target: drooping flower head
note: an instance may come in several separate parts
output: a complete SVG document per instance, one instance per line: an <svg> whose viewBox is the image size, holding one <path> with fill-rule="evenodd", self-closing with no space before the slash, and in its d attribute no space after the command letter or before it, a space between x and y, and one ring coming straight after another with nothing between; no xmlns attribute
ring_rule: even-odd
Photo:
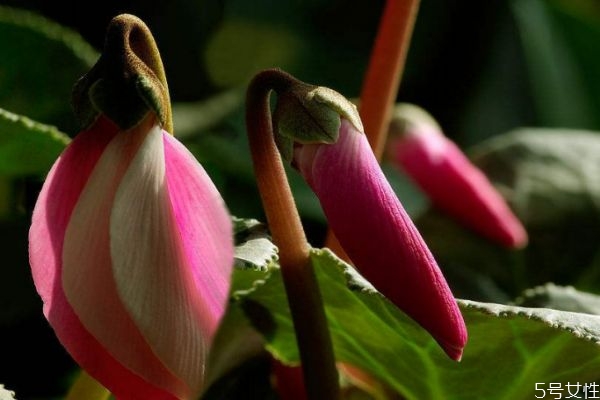
<svg viewBox="0 0 600 400"><path fill-rule="evenodd" d="M428 195L434 205L461 223L493 241L510 248L519 248L525 246L528 240L526 231L500 194L481 171L474 165L456 145L445 136L437 123L427 112L416 106L408 104L398 104L394 111L394 115L390 128L390 139L388 143L389 158L412 178L417 185Z"/></svg>
<svg viewBox="0 0 600 400"><path fill-rule="evenodd" d="M44 184L34 210L30 232L30 262L36 287L44 303L44 313L61 342L83 368L121 399L196 399L202 389L206 356L227 302L233 258L232 226L222 199L208 176L191 154L170 134L161 128L165 114L148 102L144 113L141 94L151 81L159 91L167 90L158 75L163 71L147 67L145 54L131 51L126 53L146 69L128 75L131 91L101 70L109 57L102 57L93 72L79 82L77 98L87 99L79 115L93 116L91 125L77 135L53 166ZM119 16L110 25L108 37L118 38L130 51L129 40L150 48L145 25L133 16ZM122 90L126 94L113 100L126 108L115 112L101 106ZM139 112L137 119L126 113L128 95L137 105L131 113ZM114 42L108 39L104 54L112 54ZM118 71L119 65L110 64L110 68Z"/></svg>
<svg viewBox="0 0 600 400"><path fill-rule="evenodd" d="M340 95L328 89L301 84L288 94L280 95L273 118L279 132L279 143L281 152L303 176L318 198L332 230L356 267L380 292L430 332L452 359L460 359L467 337L466 328L456 302L434 258L381 171L367 140L355 108Z"/></svg>

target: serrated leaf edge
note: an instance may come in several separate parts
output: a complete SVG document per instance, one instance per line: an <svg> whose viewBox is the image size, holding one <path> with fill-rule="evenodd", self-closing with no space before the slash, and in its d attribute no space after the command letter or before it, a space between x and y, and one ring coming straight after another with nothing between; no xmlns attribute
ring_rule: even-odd
<svg viewBox="0 0 600 400"><path fill-rule="evenodd" d="M600 332L600 316L588 314L562 311L546 308L534 308L511 306L493 303L483 303L467 300L458 299L458 303L462 310L474 310L483 314L508 319L516 317L522 317L543 323L551 328L565 331L571 333L576 337L600 345L600 336L594 333L594 327L596 332ZM574 320L583 317L589 320L587 326L580 326L579 329L573 326L568 325L565 321L570 321ZM592 322L592 327L589 326L589 322ZM561 317L559 321L558 316Z"/></svg>

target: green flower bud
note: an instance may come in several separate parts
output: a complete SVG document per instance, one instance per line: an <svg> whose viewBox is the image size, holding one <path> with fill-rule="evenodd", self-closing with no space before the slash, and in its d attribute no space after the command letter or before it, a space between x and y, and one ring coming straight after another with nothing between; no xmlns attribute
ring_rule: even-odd
<svg viewBox="0 0 600 400"><path fill-rule="evenodd" d="M306 84L296 80L284 91L278 91L277 104L273 114L274 126L276 130L275 139L280 152L285 160L290 161L292 157L293 143L297 142L302 144L321 143L334 143L338 140L341 121L341 117L349 120L356 129L362 132L363 128L356 107L342 95L335 91L328 88Z"/></svg>

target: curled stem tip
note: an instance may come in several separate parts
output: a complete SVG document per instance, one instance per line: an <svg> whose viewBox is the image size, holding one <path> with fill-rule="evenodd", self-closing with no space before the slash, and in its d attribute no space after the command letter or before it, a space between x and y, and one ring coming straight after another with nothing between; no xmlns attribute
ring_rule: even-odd
<svg viewBox="0 0 600 400"><path fill-rule="evenodd" d="M154 112L166 131L173 133L172 114L166 76L158 48L150 31L143 21L133 15L123 14L114 18L108 26L103 53L94 67L76 83L73 92L73 102L76 113L84 126L88 126L95 121L99 114L103 113L123 129L128 129L138 124L148 112Z"/></svg>
<svg viewBox="0 0 600 400"><path fill-rule="evenodd" d="M264 70L256 75L249 85L247 95L246 121L250 145L257 182L274 243L278 246L282 274L294 325L304 373L305 385L309 399L339 399L339 388L338 377L332 345L319 287L315 276L310 257L310 251L287 179L280 154L275 141L269 99L271 91L275 91L280 97L299 85L306 85L284 72L276 69Z"/></svg>
<svg viewBox="0 0 600 400"><path fill-rule="evenodd" d="M270 69L259 73L250 83L247 94L247 101L246 120L250 146L257 183L273 239L279 249L281 263L296 265L305 261L309 255L309 248L285 173L280 154L275 143L274 138L269 99L269 95L272 90L278 93L284 92L297 81L291 75L276 69Z"/></svg>

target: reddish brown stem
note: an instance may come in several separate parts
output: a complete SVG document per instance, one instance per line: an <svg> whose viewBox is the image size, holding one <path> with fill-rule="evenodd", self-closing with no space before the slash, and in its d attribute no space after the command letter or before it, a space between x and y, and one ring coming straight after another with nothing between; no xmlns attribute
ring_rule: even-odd
<svg viewBox="0 0 600 400"><path fill-rule="evenodd" d="M398 91L401 77L404 67L419 4L419 0L387 0L361 92L359 110L367 136L376 156L379 161L383 153L391 111Z"/></svg>
<svg viewBox="0 0 600 400"><path fill-rule="evenodd" d="M297 80L289 75L278 70L267 70L256 75L249 86L247 94L246 122L256 178L261 197L274 243L278 246L281 271L296 333L302 364L306 389L309 399L339 399L339 382L332 345L320 292L310 258L310 250L287 179L280 154L274 140L269 99L271 90L281 93Z"/></svg>

